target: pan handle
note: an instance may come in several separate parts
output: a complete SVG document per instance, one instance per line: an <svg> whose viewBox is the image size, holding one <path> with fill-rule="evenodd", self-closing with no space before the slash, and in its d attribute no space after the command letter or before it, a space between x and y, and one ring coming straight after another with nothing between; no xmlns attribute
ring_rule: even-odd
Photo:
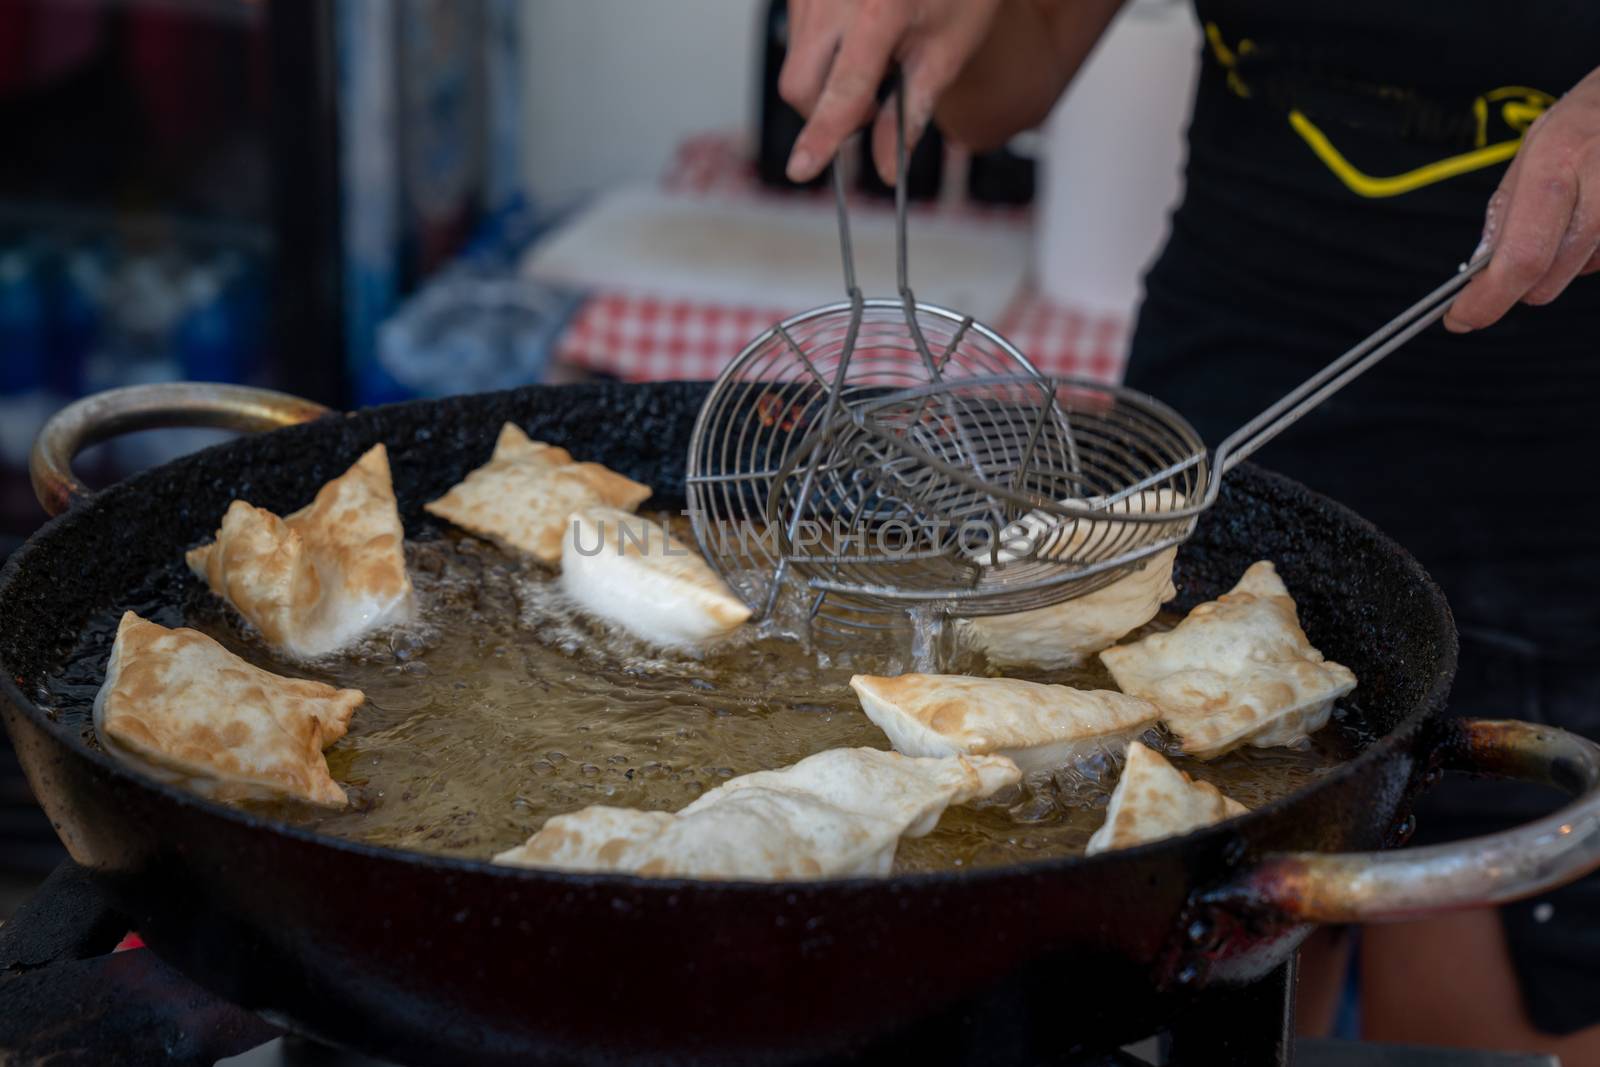
<svg viewBox="0 0 1600 1067"><path fill-rule="evenodd" d="M97 393L74 402L49 419L36 437L29 459L30 475L36 496L47 513L55 516L91 493L72 472L71 461L84 448L122 434L147 429L185 427L208 427L250 432L265 431L310 421L330 413L330 408L275 391L229 384L177 382L130 386Z"/></svg>
<svg viewBox="0 0 1600 1067"><path fill-rule="evenodd" d="M1407 920L1448 911L1490 906L1520 899L1572 881L1600 867L1600 745L1562 729L1514 720L1448 720L1435 750L1444 768L1555 786L1576 798L1554 814L1509 830L1447 844L1373 853L1292 853L1272 855L1220 893L1305 923L1363 923Z"/></svg>

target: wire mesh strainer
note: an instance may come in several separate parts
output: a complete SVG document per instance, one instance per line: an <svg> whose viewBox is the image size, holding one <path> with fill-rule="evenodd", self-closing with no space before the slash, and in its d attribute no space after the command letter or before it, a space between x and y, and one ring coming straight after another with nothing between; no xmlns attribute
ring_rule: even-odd
<svg viewBox="0 0 1600 1067"><path fill-rule="evenodd" d="M865 301L856 285L840 168L833 175L848 300L787 319L751 343L717 379L696 423L688 463L688 502L701 551L759 614L771 613L786 587L802 595L814 629L841 634L902 624L908 610L969 617L1041 608L1098 589L1190 536L1198 516L1217 499L1221 475L1441 316L1452 297L1488 260L1483 256L1217 445L1211 454L1188 422L1163 403L1135 391L1089 380L1046 378L998 333L954 311L916 301L907 280L905 187L895 188L899 299ZM898 167L905 168L903 117L899 112Z"/></svg>
<svg viewBox="0 0 1600 1067"><path fill-rule="evenodd" d="M895 187L897 297L866 300L857 284L842 170L836 161L833 178L846 300L788 318L751 342L719 376L696 422L688 460L687 499L701 551L760 614L770 612L790 575L813 590L806 612L826 625L880 627L902 621L906 604L884 597L864 597L814 584L821 579L867 580L871 562L864 559L852 567L841 559L852 531L864 523L878 527L896 515L890 497L865 492L872 473L861 465L876 446L850 414L869 402L921 387L949 388L964 382L1015 380L1046 384L1026 358L997 332L961 313L917 301L908 281L905 184ZM886 442L883 455L889 470L914 476L916 462ZM897 158L902 174L906 165L903 105L897 95ZM958 411L962 399L952 393L929 405ZM938 568L937 553L925 552L924 567ZM954 420L951 429L964 435L965 420ZM992 520L1016 518L990 508Z"/></svg>

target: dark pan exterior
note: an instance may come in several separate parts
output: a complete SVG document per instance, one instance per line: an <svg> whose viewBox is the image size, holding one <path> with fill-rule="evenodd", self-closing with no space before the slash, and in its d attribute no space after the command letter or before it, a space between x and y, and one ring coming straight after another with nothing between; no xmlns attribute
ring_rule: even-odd
<svg viewBox="0 0 1600 1067"><path fill-rule="evenodd" d="M1223 592L1254 559L1273 558L1296 595L1311 640L1362 680L1338 727L1370 743L1359 757L1318 783L1229 827L1118 853L1003 870L823 884L700 884L509 870L326 839L203 801L128 773L38 707L35 694L86 618L115 604L184 549L207 537L234 496L280 511L297 507L377 440L387 443L408 533L425 538L438 528L419 508L485 459L503 419L658 487L658 503L680 507L685 448L703 385L550 387L376 409L230 443L130 480L85 502L41 531L0 574L0 708L34 788L75 859L98 871L155 951L213 990L307 1032L408 1062L782 1061L865 1049L904 1025L944 1012L946 1041L961 1042L1003 991L1058 1048L1065 1032L1087 1045L1148 1032L1205 981L1250 979L1283 958L1301 933L1269 920L1218 931L1184 911L1193 891L1222 882L1253 858L1281 849L1358 850L1390 845L1423 776L1429 718L1443 705L1455 661L1455 633L1442 596L1414 561L1357 516L1275 475L1244 467L1229 477L1220 503L1179 557L1180 606Z"/></svg>

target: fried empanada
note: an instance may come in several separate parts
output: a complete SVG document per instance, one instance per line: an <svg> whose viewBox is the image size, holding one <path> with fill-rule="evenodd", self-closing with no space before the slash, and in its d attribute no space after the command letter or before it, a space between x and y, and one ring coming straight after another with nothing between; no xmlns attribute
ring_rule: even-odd
<svg viewBox="0 0 1600 1067"><path fill-rule="evenodd" d="M1079 500L1067 497L1058 503L1097 509L1093 518L1073 518L1035 510L1004 527L994 548L996 561L1001 564L1030 558L1049 559L1068 557L1098 561L1180 533L1192 520L1126 521L1115 516L1165 512L1184 506L1185 496L1171 489L1144 490L1110 502L1101 495ZM990 554L987 547L968 553L975 560L988 563Z"/></svg>
<svg viewBox="0 0 1600 1067"><path fill-rule="evenodd" d="M1247 812L1247 808L1221 793L1213 784L1195 780L1169 763L1164 757L1135 740L1128 745L1124 770L1110 800L1105 821L1087 845L1086 854L1117 849L1181 834Z"/></svg>
<svg viewBox="0 0 1600 1067"><path fill-rule="evenodd" d="M199 791L223 800L285 795L327 807L345 807L346 793L332 778L322 751L344 736L353 712L366 699L360 691L278 676L249 664L197 630L164 628L129 611L123 615L94 710L94 722L102 747L165 780L189 780Z"/></svg>
<svg viewBox="0 0 1600 1067"><path fill-rule="evenodd" d="M1181 739L1185 752L1208 760L1244 743L1260 748L1296 744L1327 724L1334 701L1356 688L1357 680L1348 668L1327 660L1309 642L1299 624L1295 604L1270 561L1253 563L1230 593L1196 607L1175 629L1103 651L1100 656L1122 691L1143 697L1161 707L1163 723Z"/></svg>
<svg viewBox="0 0 1600 1067"><path fill-rule="evenodd" d="M412 608L412 586L405 567L403 527L398 515L385 446L372 447L346 473L324 485L310 505L283 518L239 500L232 501L213 543L189 551L188 566L275 646L302 659L339 651L372 630L409 620Z"/></svg>
<svg viewBox="0 0 1600 1067"><path fill-rule="evenodd" d="M1072 668L1154 618L1163 604L1177 594L1171 576L1177 548L1167 548L1138 565L1138 569L1097 590L1067 601L1030 611L958 620L958 629L967 645L983 652L988 661L997 666L1030 666L1048 669Z"/></svg>
<svg viewBox="0 0 1600 1067"><path fill-rule="evenodd" d="M503 426L489 463L471 472L441 498L423 505L427 511L456 525L553 566L560 561L567 518L572 512L599 504L633 511L651 495L651 488L631 480L595 462L575 462L567 450L531 439L519 428L508 422Z"/></svg>
<svg viewBox="0 0 1600 1067"><path fill-rule="evenodd" d="M981 651L995 666L1032 666L1050 669L1070 668L1156 617L1162 605L1177 594L1171 578L1176 546L1163 549L1137 564L1136 569L1101 588L1067 601L1028 611L958 620L958 629L966 645ZM1119 553L1137 543L1164 538L1177 531L1166 524L1137 525L1125 522L1080 520L1055 544L1051 540L1053 528L1074 521L1035 512L1008 526L1001 534L997 557L1002 564L1023 557L1023 547L1039 546L1047 557L1083 554L1096 558ZM1166 510L1183 505L1183 495L1169 489L1147 490L1107 507L1107 514L1140 513L1157 508Z"/></svg>
<svg viewBox="0 0 1600 1067"><path fill-rule="evenodd" d="M888 875L900 838L930 833L947 806L987 796L1021 778L1015 765L999 756L915 759L869 748L827 750L782 770L759 772L737 778L707 793L676 814L595 806L552 818L523 845L497 855L494 862L528 867L621 872L648 876L748 880L773 880Z"/></svg>
<svg viewBox="0 0 1600 1067"><path fill-rule="evenodd" d="M616 508L594 506L575 511L568 520L561 559L561 587L582 609L660 647L693 647L734 630L750 617L751 611L692 549L677 539L658 523Z"/></svg>
<svg viewBox="0 0 1600 1067"><path fill-rule="evenodd" d="M949 675L910 674L894 677L855 675L850 682L869 718L887 734L895 750L911 756L998 755L1011 759L1026 773L1060 767L1100 752L1117 751L1129 740L1155 725L1160 711L1150 702L1113 691L1089 691L1019 680Z"/></svg>

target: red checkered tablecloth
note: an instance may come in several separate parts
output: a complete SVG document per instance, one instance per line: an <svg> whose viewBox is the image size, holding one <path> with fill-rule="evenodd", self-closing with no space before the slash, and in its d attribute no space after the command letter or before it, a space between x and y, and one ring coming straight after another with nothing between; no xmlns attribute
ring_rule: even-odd
<svg viewBox="0 0 1600 1067"><path fill-rule="evenodd" d="M619 291L602 291L589 298L578 310L557 346L556 361L564 366L633 381L711 379L750 342L774 324L805 308L755 307L661 298ZM1042 373L1116 380L1121 376L1128 323L1122 316L1094 315L1059 305L1033 292L1023 292L993 326L1021 350ZM674 191L754 198L775 195L762 188L735 138L714 134L684 142L663 180ZM989 213L1017 222L1018 210L967 206L956 209Z"/></svg>

